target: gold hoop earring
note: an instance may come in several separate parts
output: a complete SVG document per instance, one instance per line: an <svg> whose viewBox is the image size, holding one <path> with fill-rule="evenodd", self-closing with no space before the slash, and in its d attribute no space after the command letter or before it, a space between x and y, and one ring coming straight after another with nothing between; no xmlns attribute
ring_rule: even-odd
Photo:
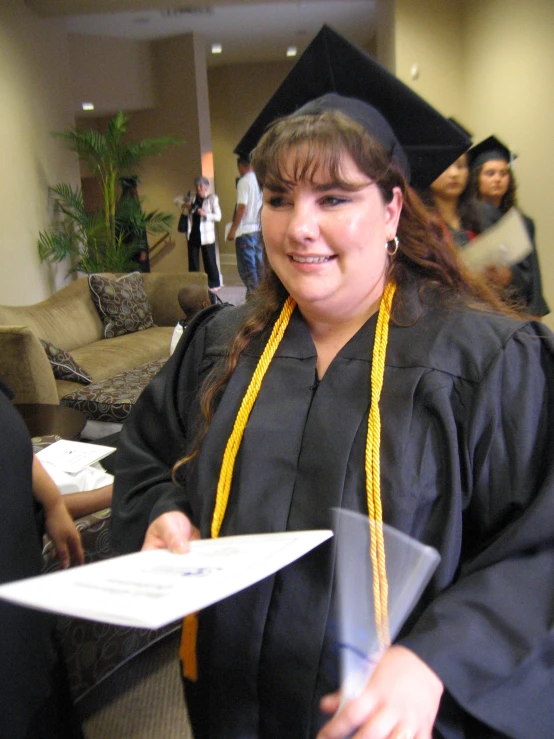
<svg viewBox="0 0 554 739"><path fill-rule="evenodd" d="M396 234L392 240L385 242L385 248L389 256L394 256L398 250L399 246L399 240ZM392 242L392 247L390 246Z"/></svg>

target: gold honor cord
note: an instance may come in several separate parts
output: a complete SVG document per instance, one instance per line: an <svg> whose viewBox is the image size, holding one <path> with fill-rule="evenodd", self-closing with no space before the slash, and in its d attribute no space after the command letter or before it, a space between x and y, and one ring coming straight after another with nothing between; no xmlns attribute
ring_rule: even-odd
<svg viewBox="0 0 554 739"><path fill-rule="evenodd" d="M274 326L267 344L257 365L240 407L224 453L217 489L216 499L211 528L211 535L213 539L218 537L225 513L230 492L235 461L249 417L259 392L264 377L287 327L296 304L289 295Z"/></svg>
<svg viewBox="0 0 554 739"><path fill-rule="evenodd" d="M388 283L385 288L379 310L372 360L371 385L371 400L365 458L366 482L370 535L370 554L372 562L374 607L379 647L384 650L390 643L388 616L388 585L386 573L380 486L380 433L381 429L379 403L383 383L391 306L396 287L393 283ZM296 304L289 295L277 320L242 401L224 453L217 489L215 506L211 526L211 538L218 537L225 514L230 492L235 461L250 414L260 389L263 378L285 332ZM192 614L184 619L180 653L184 675L195 681L197 673L196 657L194 646L197 626L196 615Z"/></svg>
<svg viewBox="0 0 554 739"><path fill-rule="evenodd" d="M388 618L388 586L386 567L380 487L380 454L381 422L379 405L384 378L385 362L392 302L396 287L395 283L389 282L385 288L378 315L372 359L371 380L371 404L369 413L365 463L366 477L366 488L369 518L370 540L370 551L373 575L373 594L376 626L379 648L383 650L390 645L390 634Z"/></svg>

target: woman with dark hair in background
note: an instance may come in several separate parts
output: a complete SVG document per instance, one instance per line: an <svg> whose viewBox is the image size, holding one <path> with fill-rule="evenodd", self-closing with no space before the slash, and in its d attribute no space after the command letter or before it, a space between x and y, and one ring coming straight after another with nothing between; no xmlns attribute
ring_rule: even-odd
<svg viewBox="0 0 554 739"><path fill-rule="evenodd" d="M452 241L457 247L462 247L480 233L483 227L480 209L468 186L469 178L469 166L467 154L463 154L434 181L422 195L424 201L436 215L439 222L447 239Z"/></svg>
<svg viewBox="0 0 554 739"><path fill-rule="evenodd" d="M511 151L493 135L482 142L471 149L468 154L471 166L470 179L470 188L472 195L482 203L485 227L492 225L513 207L517 207L517 187L512 165ZM507 297L519 304L531 315L541 317L550 312L542 293L542 284L540 268L535 242L535 226L533 220L522 213L523 218L534 250L524 260L510 267L488 267L487 276Z"/></svg>

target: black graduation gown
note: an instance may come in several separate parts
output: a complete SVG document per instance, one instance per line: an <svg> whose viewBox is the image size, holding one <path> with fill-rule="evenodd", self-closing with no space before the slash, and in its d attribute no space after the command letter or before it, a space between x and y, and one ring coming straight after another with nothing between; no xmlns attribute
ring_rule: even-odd
<svg viewBox="0 0 554 739"><path fill-rule="evenodd" d="M435 576L399 639L433 667L447 687L436 724L436 737L540 737L551 733L554 643L550 632L554 615L554 470L551 450L554 431L554 368L552 336L546 328L468 309L441 311L414 305L423 315L410 326L391 325L381 406L382 428L381 464L384 519L389 524L439 549L442 559ZM367 511L363 458L369 406L371 358L376 319L372 317L339 353L317 387L315 381L316 351L300 313L296 311L267 373L250 418L238 456L222 535L329 527L332 505ZM325 544L274 576L200 613L198 647L200 680L186 689L195 738L313 737L324 721L318 707L320 697L338 686L333 609L333 560L331 543ZM244 307L201 314L158 377L146 388L122 431L117 455L112 527L114 545L123 552L140 548L148 523L166 510L183 510L208 537L222 455L240 403L265 340L255 342L242 357L224 392L196 462L188 466L182 489L170 481L171 464L194 443L198 383L224 354L226 343L243 318Z"/></svg>
<svg viewBox="0 0 554 739"><path fill-rule="evenodd" d="M547 315L550 311L542 292L542 280L538 256L535 243L535 225L533 220L525 214L521 213L533 248L531 253L522 261L511 266L512 276L512 282L508 289L507 296L520 302L531 315L541 317ZM479 201L485 229L497 222L504 214L492 204Z"/></svg>
<svg viewBox="0 0 554 739"><path fill-rule="evenodd" d="M82 736L71 702L65 673L54 637L56 618L52 615L0 601L0 738L5 739L56 739ZM7 398L12 395L0 380L0 501L1 505L0 526L0 584L37 575L41 568L41 538L37 525L37 512L32 493L32 446L27 429L20 415Z"/></svg>

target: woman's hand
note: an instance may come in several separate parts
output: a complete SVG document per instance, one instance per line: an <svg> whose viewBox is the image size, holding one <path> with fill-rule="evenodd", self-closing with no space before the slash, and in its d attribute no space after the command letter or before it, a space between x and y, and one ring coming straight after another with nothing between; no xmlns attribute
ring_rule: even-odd
<svg viewBox="0 0 554 739"><path fill-rule="evenodd" d="M148 528L142 548L143 551L161 548L166 548L175 553L183 553L188 552L190 548L189 543L192 540L200 539L200 533L198 529L194 527L186 515L177 511L167 513L163 514L154 520Z"/></svg>
<svg viewBox="0 0 554 739"><path fill-rule="evenodd" d="M513 275L511 269L507 266L500 266L488 265L485 269L485 273L488 280L495 285L502 287L507 287L513 281Z"/></svg>
<svg viewBox="0 0 554 739"><path fill-rule="evenodd" d="M55 504L45 509L45 529L52 541L61 564L62 568L67 568L72 564L76 564L80 565L84 563L84 555L82 547L80 534L75 525L63 501L60 498Z"/></svg>
<svg viewBox="0 0 554 739"><path fill-rule="evenodd" d="M382 656L364 690L360 696L348 702L324 727L318 735L318 739L341 739L352 736L356 739L431 739L433 726L443 690L443 684L434 672L412 651L402 646L392 646ZM325 713L336 713L340 703L340 692L322 698L321 707Z"/></svg>

